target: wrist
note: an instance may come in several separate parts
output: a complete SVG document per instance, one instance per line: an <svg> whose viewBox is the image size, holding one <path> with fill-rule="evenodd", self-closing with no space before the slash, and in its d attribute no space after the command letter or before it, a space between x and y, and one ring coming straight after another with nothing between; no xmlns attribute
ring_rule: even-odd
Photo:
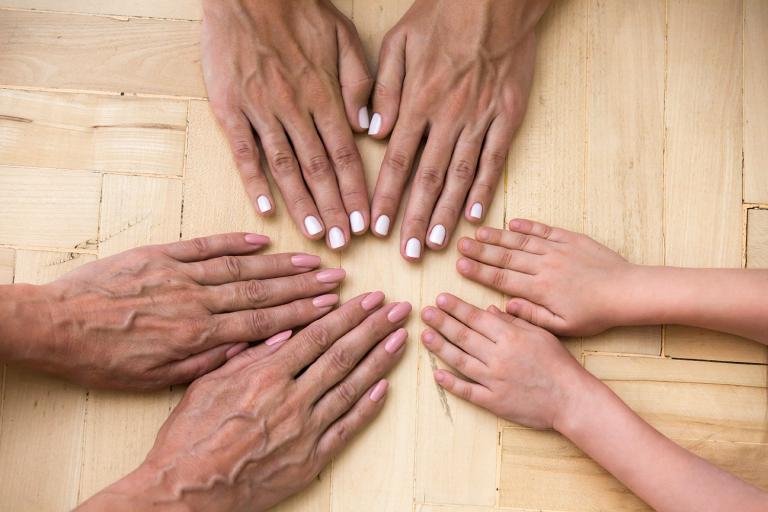
<svg viewBox="0 0 768 512"><path fill-rule="evenodd" d="M34 366L42 362L54 337L54 331L51 318L51 306L52 298L47 286L43 286L27 284L0 285L0 360Z"/></svg>

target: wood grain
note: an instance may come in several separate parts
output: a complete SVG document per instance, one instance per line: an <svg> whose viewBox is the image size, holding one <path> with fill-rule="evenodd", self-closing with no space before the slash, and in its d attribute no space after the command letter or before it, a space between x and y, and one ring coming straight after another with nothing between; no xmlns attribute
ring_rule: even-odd
<svg viewBox="0 0 768 512"><path fill-rule="evenodd" d="M748 268L768 268L768 210L750 209L748 212L748 222L746 252L746 263Z"/></svg>
<svg viewBox="0 0 768 512"><path fill-rule="evenodd" d="M763 0L744 0L744 39L743 48L744 68L743 72L744 82L743 110L744 114L744 202L768 204L768 130L768 66L765 59L768 54L768 3Z"/></svg>
<svg viewBox="0 0 768 512"><path fill-rule="evenodd" d="M201 0L132 0L128 2L117 0L68 0L64 3L60 0L0 0L0 8L11 8L56 11L72 13L163 18L190 20L198 20L202 18Z"/></svg>

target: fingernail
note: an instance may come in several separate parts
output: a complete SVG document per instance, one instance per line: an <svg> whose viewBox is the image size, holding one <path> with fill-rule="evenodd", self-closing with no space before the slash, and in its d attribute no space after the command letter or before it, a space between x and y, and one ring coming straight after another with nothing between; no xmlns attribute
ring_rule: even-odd
<svg viewBox="0 0 768 512"><path fill-rule="evenodd" d="M389 322L393 323L397 323L403 320L411 313L412 307L408 301L399 303L388 313L387 318Z"/></svg>
<svg viewBox="0 0 768 512"><path fill-rule="evenodd" d="M518 220L516 219L511 221L510 220L509 227L510 225L510 229L519 229L522 227L522 223Z"/></svg>
<svg viewBox="0 0 768 512"><path fill-rule="evenodd" d="M315 268L320 265L321 259L319 256L306 254L299 254L291 256L291 261L292 265L298 267L311 268Z"/></svg>
<svg viewBox="0 0 768 512"><path fill-rule="evenodd" d="M339 297L337 294L328 294L315 297L312 302L314 306L318 308L322 308L332 306L338 303Z"/></svg>
<svg viewBox="0 0 768 512"><path fill-rule="evenodd" d="M318 235L322 230L322 225L318 219L314 216L309 216L305 217L304 222L305 228L310 236Z"/></svg>
<svg viewBox="0 0 768 512"><path fill-rule="evenodd" d="M435 336L433 332L429 330L423 331L422 338L425 345L430 345L434 340Z"/></svg>
<svg viewBox="0 0 768 512"><path fill-rule="evenodd" d="M329 231L329 242L332 249L336 249L344 246L346 242L344 234L342 230L338 227L334 226Z"/></svg>
<svg viewBox="0 0 768 512"><path fill-rule="evenodd" d="M414 238L410 238L407 242L405 252L407 257L414 258L419 258L421 253L421 243L418 239Z"/></svg>
<svg viewBox="0 0 768 512"><path fill-rule="evenodd" d="M262 195L257 198L257 205L260 212L264 213L268 212L272 209L272 205L270 200L266 195Z"/></svg>
<svg viewBox="0 0 768 512"><path fill-rule="evenodd" d="M368 130L368 135L377 135L381 128L382 118L379 113L374 113L370 120L370 126Z"/></svg>
<svg viewBox="0 0 768 512"><path fill-rule="evenodd" d="M440 370L436 370L434 373L434 377L437 382L439 383L443 382L445 378L444 374Z"/></svg>
<svg viewBox="0 0 768 512"><path fill-rule="evenodd" d="M350 221L351 229L353 233L361 233L365 228L364 218L361 212L357 211L353 211L350 215Z"/></svg>
<svg viewBox="0 0 768 512"><path fill-rule="evenodd" d="M393 354L399 350L403 345L407 336L407 332L404 328L400 328L389 336L385 342L384 347L385 351L391 354Z"/></svg>
<svg viewBox="0 0 768 512"><path fill-rule="evenodd" d="M269 237L262 235L249 233L244 236L245 242L254 245L263 245L268 244L270 240Z"/></svg>
<svg viewBox="0 0 768 512"><path fill-rule="evenodd" d="M422 314L422 318L426 321L432 321L435 317L435 312L433 308L429 307L428 307L423 310Z"/></svg>
<svg viewBox="0 0 768 512"><path fill-rule="evenodd" d="M264 341L264 344L268 346L272 346L283 342L289 339L292 334L292 330L289 330L276 334Z"/></svg>
<svg viewBox="0 0 768 512"><path fill-rule="evenodd" d="M388 388L388 383L385 379L381 379L375 386L371 392L369 396L372 401L377 402L381 400L385 394Z"/></svg>
<svg viewBox="0 0 768 512"><path fill-rule="evenodd" d="M465 273L470 271L472 265L471 263L468 259L464 258L460 258L457 264L457 267L459 271Z"/></svg>
<svg viewBox="0 0 768 512"><path fill-rule="evenodd" d="M483 210L483 206L480 202L475 202L472 206L470 210L470 217L477 219L481 219L482 217Z"/></svg>
<svg viewBox="0 0 768 512"><path fill-rule="evenodd" d="M341 281L346 277L346 273L344 269L338 268L333 268L320 271L316 276L317 280L322 283L337 283Z"/></svg>
<svg viewBox="0 0 768 512"><path fill-rule="evenodd" d="M377 220L375 225L375 229L376 233L382 236L386 236L388 233L390 225L390 218L386 215L380 215Z"/></svg>
<svg viewBox="0 0 768 512"><path fill-rule="evenodd" d="M359 109L358 114L358 120L359 124L362 129L369 129L369 115L368 111L367 106L364 106Z"/></svg>
<svg viewBox="0 0 768 512"><path fill-rule="evenodd" d="M432 229L429 237L429 241L436 245L442 246L445 240L446 232L446 228L441 224L436 224Z"/></svg>
<svg viewBox="0 0 768 512"><path fill-rule="evenodd" d="M361 301L361 305L365 311L369 311L373 309L382 303L385 297L383 292L379 291L374 292L370 293Z"/></svg>
<svg viewBox="0 0 768 512"><path fill-rule="evenodd" d="M444 294L439 294L436 299L436 303L440 306L445 306L447 305L449 300L448 296Z"/></svg>
<svg viewBox="0 0 768 512"><path fill-rule="evenodd" d="M238 343L227 350L224 357L228 360L240 353L248 347L248 343Z"/></svg>

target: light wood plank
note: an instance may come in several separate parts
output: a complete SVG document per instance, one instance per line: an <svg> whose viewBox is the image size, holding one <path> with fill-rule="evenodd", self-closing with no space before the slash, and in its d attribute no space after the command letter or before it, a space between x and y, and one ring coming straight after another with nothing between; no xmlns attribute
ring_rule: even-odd
<svg viewBox="0 0 768 512"><path fill-rule="evenodd" d="M733 335L725 334L703 329L678 326L665 326L665 355L678 358L733 362L768 363L768 350L765 345Z"/></svg>
<svg viewBox="0 0 768 512"><path fill-rule="evenodd" d="M420 503L415 505L414 510L416 512L493 512L496 510L491 507L484 507L460 505L444 504L428 504Z"/></svg>
<svg viewBox="0 0 768 512"><path fill-rule="evenodd" d="M200 20L202 13L201 0L134 0L128 1L110 0L1 0L0 7L53 11L73 13L107 15L163 18L187 20Z"/></svg>
<svg viewBox="0 0 768 512"><path fill-rule="evenodd" d="M15 250L7 248L0 248L0 285L12 284L14 279L15 254ZM6 365L0 361L0 438L2 437L3 409L3 402L5 383Z"/></svg>
<svg viewBox="0 0 768 512"><path fill-rule="evenodd" d="M768 268L768 210L750 209L748 213L747 246L747 267L752 268Z"/></svg>
<svg viewBox="0 0 768 512"><path fill-rule="evenodd" d="M98 221L101 184L101 174L88 172L63 172L52 170L29 169L17 167L0 167L0 243L25 246L94 249L97 244Z"/></svg>
<svg viewBox="0 0 768 512"><path fill-rule="evenodd" d="M744 97L743 101L744 123L744 202L768 204L768 130L768 66L765 59L768 51L768 3L763 0L744 0Z"/></svg>
<svg viewBox="0 0 768 512"><path fill-rule="evenodd" d="M186 102L130 97L0 90L0 161L7 165L72 169L148 173L180 176L182 172L186 133Z"/></svg>

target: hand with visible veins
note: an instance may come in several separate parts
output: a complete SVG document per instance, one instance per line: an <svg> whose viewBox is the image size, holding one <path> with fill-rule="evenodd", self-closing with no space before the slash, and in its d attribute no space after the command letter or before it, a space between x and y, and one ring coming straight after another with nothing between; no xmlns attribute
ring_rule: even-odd
<svg viewBox="0 0 768 512"><path fill-rule="evenodd" d="M263 255L255 254L270 241L266 236L243 233L230 233L167 244L137 248L87 264L48 284L40 286L18 284L0 287L0 360L20 364L63 377L88 387L130 389L153 389L190 381L218 367L253 342L305 325L328 313L339 298L330 293L346 276L342 269L314 270L321 264L318 256L296 253Z"/></svg>
<svg viewBox="0 0 768 512"><path fill-rule="evenodd" d="M256 143L258 138L271 172L294 222L309 239L320 239L325 233L330 249L340 249L349 243L351 233L363 234L369 225L369 200L360 156L353 138L353 131L364 131L369 125L367 106L373 81L367 68L358 34L353 24L327 0L300 1L290 0L204 0L203 5L202 40L202 64L211 106L229 142L246 191L259 214L270 215L276 210Z"/></svg>
<svg viewBox="0 0 768 512"><path fill-rule="evenodd" d="M246 350L215 371L195 381L159 432L153 448L138 469L85 502L78 510L149 510L262 511L271 507L310 484L337 453L382 410L388 385L384 377L404 355L407 331L402 327L412 308L407 302L383 305L384 293L374 292L353 299L292 337Z"/></svg>
<svg viewBox="0 0 768 512"><path fill-rule="evenodd" d="M426 144L416 169L400 232L401 255L408 261L420 260L425 242L430 249L438 250L447 246L461 214L470 222L479 223L488 211L514 135L524 116L533 77L536 41L534 29L550 0L415 0L413 6L384 38L373 97L373 111L369 134L381 140L391 134L372 201L373 232L378 236L387 237L413 168L422 138L426 137Z"/></svg>

